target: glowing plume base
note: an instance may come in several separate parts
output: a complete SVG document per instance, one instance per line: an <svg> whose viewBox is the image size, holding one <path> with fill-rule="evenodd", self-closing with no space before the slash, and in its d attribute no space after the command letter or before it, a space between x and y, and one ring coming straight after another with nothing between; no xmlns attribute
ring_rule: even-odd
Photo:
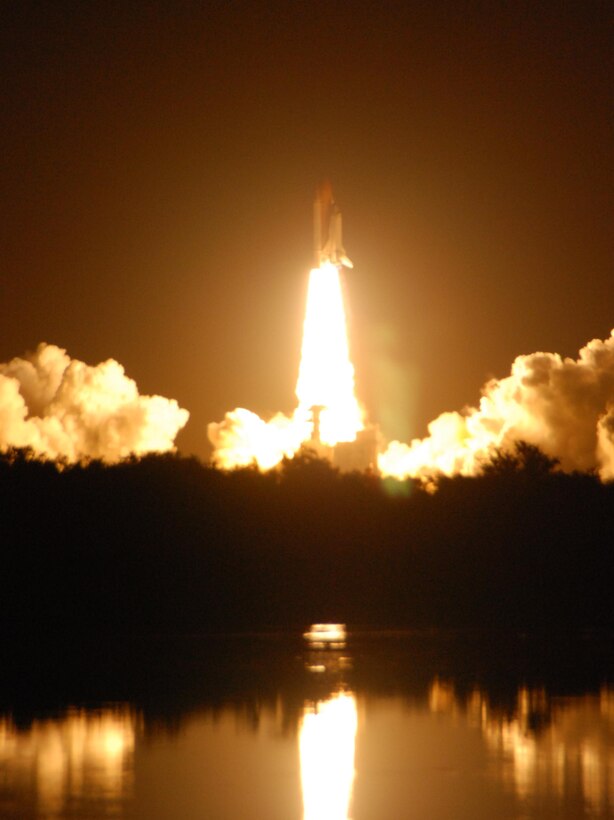
<svg viewBox="0 0 614 820"><path fill-rule="evenodd" d="M293 457L303 444L311 440L314 432L313 407L319 408L319 444L331 447L341 442L355 441L358 432L363 429L363 413L355 395L354 386L354 369L350 359L347 330L339 270L334 264L326 263L310 272L297 391L298 405L291 417L280 413L267 422L251 411L241 408L228 412L221 423L211 423L208 427L208 436L214 447L214 462L226 470L256 463L261 470L270 470L285 457Z"/></svg>

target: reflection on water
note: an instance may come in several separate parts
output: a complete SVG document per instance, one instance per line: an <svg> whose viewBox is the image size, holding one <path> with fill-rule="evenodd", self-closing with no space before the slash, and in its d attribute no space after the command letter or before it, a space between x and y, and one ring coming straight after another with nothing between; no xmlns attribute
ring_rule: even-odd
<svg viewBox="0 0 614 820"><path fill-rule="evenodd" d="M457 673L448 644L441 654L428 642L387 642L383 637L351 643L343 651L282 644L271 649L256 642L232 651L225 642L222 651L202 650L202 656L146 667L148 674L134 674L135 694L119 707L71 708L69 699L47 711L27 706L12 693L12 711L0 709L0 816L10 818L95 818L113 816L165 820L174 817L265 820L394 820L406 816L443 820L510 820L522 817L575 820L579 817L614 817L614 690L602 681L612 680L608 667L585 685L558 685L558 675L544 683L534 674L531 686L506 671L484 683L492 664L489 657L476 675L465 666ZM83 689L73 703L95 702Z"/></svg>
<svg viewBox="0 0 614 820"><path fill-rule="evenodd" d="M28 731L20 732L8 717L0 718L0 763L3 773L3 791L18 798L23 806L24 793L28 793L33 804L31 808L37 815L52 818L64 816L70 806L99 804L111 811L122 802L132 790L134 773L133 758L135 739L134 717L127 707L97 711L73 710L61 719L34 720Z"/></svg>
<svg viewBox="0 0 614 820"><path fill-rule="evenodd" d="M344 624L315 624L304 635L308 647L305 659L305 669L312 675L321 677L323 685L331 692L327 697L306 701L299 722L299 743L301 786L303 802L303 820L348 820L355 774L355 750L358 721L356 699L345 683L345 674L351 670L351 659L340 651L346 649L346 629Z"/></svg>
<svg viewBox="0 0 614 820"><path fill-rule="evenodd" d="M334 694L328 700L305 706L299 729L299 744L304 820L348 820L355 771L354 766L356 732L358 723L356 699L352 693L340 691Z"/></svg>
<svg viewBox="0 0 614 820"><path fill-rule="evenodd" d="M603 687L599 695L586 695L582 697L550 698L542 687L534 690L522 687L518 690L515 705L511 713L505 713L491 705L487 694L476 689L464 700L455 696L453 684L435 679L429 690L429 707L432 712L444 713L456 720L466 720L469 725L480 728L491 755L492 766L498 779L524 803L535 804L547 797L554 797L562 808L572 802L592 816L609 817L614 810L614 690Z"/></svg>

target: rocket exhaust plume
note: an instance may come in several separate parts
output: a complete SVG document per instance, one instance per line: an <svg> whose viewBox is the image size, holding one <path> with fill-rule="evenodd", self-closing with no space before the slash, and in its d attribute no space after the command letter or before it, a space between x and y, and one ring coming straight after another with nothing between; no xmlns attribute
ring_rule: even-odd
<svg viewBox="0 0 614 820"><path fill-rule="evenodd" d="M358 431L362 429L362 414L354 392L354 370L350 360L339 270L331 261L325 261L310 273L300 366L296 392L299 403L299 412L306 413L313 407L320 407L320 439L323 444L332 445L342 441L353 441Z"/></svg>
<svg viewBox="0 0 614 820"><path fill-rule="evenodd" d="M345 314L340 277L341 269L353 267L343 248L341 214L334 201L330 184L324 183L317 191L314 206L314 268L310 271L299 373L296 391L298 404L291 417L279 413L267 423L243 407L229 412L221 423L210 423L207 433L214 447L213 460L223 468L246 466L254 462L263 470L271 469L286 456L291 457L310 439L317 422L321 444L330 446L355 440L357 432L363 429L362 412L354 392L354 371L350 358Z"/></svg>
<svg viewBox="0 0 614 820"><path fill-rule="evenodd" d="M64 349L42 342L34 352L0 365L0 452L12 447L30 447L39 458L61 459L73 462L93 457L111 463L128 456L173 450L176 434L187 422L189 413L173 400L158 396L141 396L134 381L125 375L123 367L112 358L93 367L70 358Z"/></svg>
<svg viewBox="0 0 614 820"><path fill-rule="evenodd" d="M429 436L414 440L408 445L394 440L378 458L379 471L384 475L402 479L409 477L424 479L439 475L473 475L479 472L483 462L495 448L510 449L520 439L537 446L547 455L559 460L563 471L597 470L603 480L614 480L614 330L607 340L594 339L581 349L577 359L563 358L559 354L541 352L518 356L513 363L509 377L489 381L482 389L482 397L477 407L466 408L461 412L443 413L428 425Z"/></svg>
<svg viewBox="0 0 614 820"><path fill-rule="evenodd" d="M476 475L497 448L514 450L514 443L523 440L538 447L548 456L559 460L562 470L597 470L603 480L614 480L614 329L609 339L590 341L579 353L577 361L551 352L517 356L508 377L490 380L483 388L479 406L442 414L428 425L428 436L406 444L394 440L377 458L379 473L402 480L409 477L429 481L439 475ZM343 248L341 217L328 183L319 187L314 204L314 267L310 274L299 372L296 392L298 403L292 417L279 414L268 422L241 407L227 414L223 422L210 424L208 429L216 463L225 469L257 463L262 470L271 469L285 456L292 457L316 430L319 444L328 445L355 441L364 428L363 413L354 392L354 372L350 357L340 278L343 269L353 267Z"/></svg>

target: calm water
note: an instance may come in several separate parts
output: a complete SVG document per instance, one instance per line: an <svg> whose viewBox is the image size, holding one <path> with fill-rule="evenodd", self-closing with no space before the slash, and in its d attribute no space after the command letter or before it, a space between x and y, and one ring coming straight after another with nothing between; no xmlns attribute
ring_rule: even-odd
<svg viewBox="0 0 614 820"><path fill-rule="evenodd" d="M274 636L212 641L198 638L80 648L49 648L6 658L0 705L0 816L8 818L120 817L278 820L360 820L522 818L614 817L614 692L609 639L592 636L539 641L522 636L435 635L351 635L343 651L311 651L302 646L300 637Z"/></svg>

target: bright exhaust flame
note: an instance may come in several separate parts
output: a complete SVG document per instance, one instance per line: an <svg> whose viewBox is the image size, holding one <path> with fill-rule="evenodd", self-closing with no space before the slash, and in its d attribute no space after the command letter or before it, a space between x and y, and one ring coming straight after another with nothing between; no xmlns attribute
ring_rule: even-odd
<svg viewBox="0 0 614 820"><path fill-rule="evenodd" d="M299 409L306 413L315 406L321 407L320 420L320 439L323 444L332 445L342 441L353 441L358 431L362 429L362 414L354 392L354 369L350 359L345 316L339 271L332 263L324 263L321 267L311 270L303 335L302 353L296 392L299 402Z"/></svg>
<svg viewBox="0 0 614 820"><path fill-rule="evenodd" d="M296 391L298 406L291 417L279 413L267 422L242 407L229 412L221 423L211 423L208 428L208 435L215 449L213 457L218 466L228 469L256 464L263 470L271 469L285 457L292 457L311 438L314 426L312 407L320 408L319 424L320 442L328 446L355 440L357 432L363 429L362 412L354 392L354 370L350 358L346 323L339 269L331 263L326 262L310 272L299 373Z"/></svg>

